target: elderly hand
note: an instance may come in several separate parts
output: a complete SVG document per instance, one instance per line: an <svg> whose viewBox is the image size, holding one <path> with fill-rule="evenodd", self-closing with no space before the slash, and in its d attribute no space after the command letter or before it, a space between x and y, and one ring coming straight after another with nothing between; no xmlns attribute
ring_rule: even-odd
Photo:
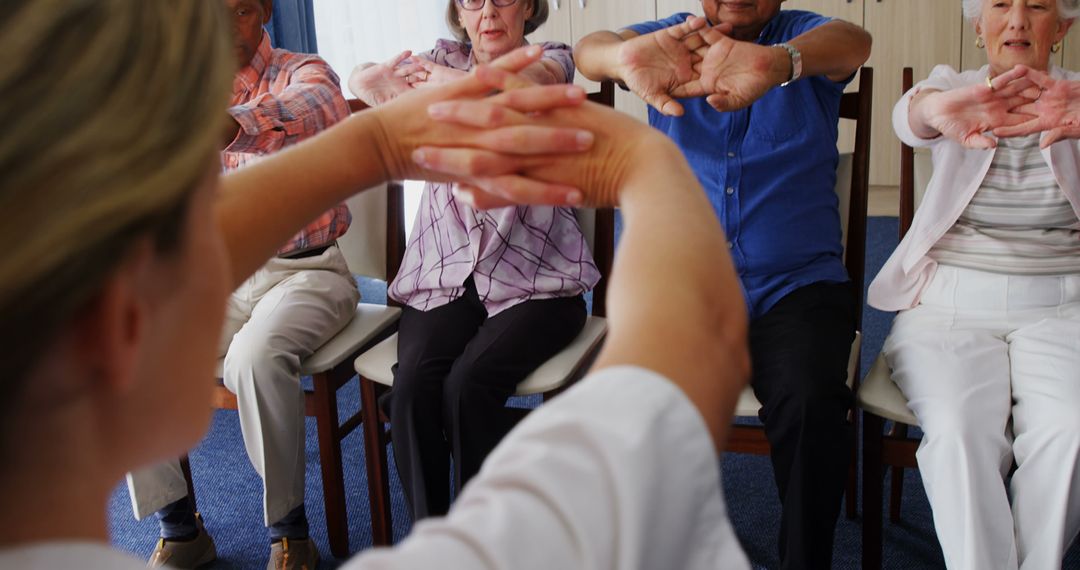
<svg viewBox="0 0 1080 570"><path fill-rule="evenodd" d="M514 51L462 79L440 87L414 90L377 109L353 116L359 120L373 121L370 127L388 179L423 179L461 182L471 188L483 188L498 196L511 197L515 203L573 205L581 203L581 194L569 179L563 178L558 182L521 174L523 168L536 162L536 157L583 152L592 146L593 134L572 123L540 124L529 120L529 114L558 108L579 106L586 98L581 87L564 85L536 86L516 74L541 58L541 46L528 46ZM456 169L436 168L445 156L454 156ZM466 118L455 122L430 120L444 118L443 113L464 114ZM485 99L495 87L509 92Z"/></svg>
<svg viewBox="0 0 1080 570"><path fill-rule="evenodd" d="M664 115L679 116L683 115L683 107L672 97L671 92L694 78L693 66L699 58L684 40L705 26L706 22L703 18L692 17L681 24L629 39L620 45L617 58L618 74L628 88Z"/></svg>
<svg viewBox="0 0 1080 570"><path fill-rule="evenodd" d="M377 64L363 64L356 66L350 75L348 82L348 88L357 97L371 107L379 106L412 89L412 87L405 77L411 68L400 65L411 57L411 51L405 51L387 61Z"/></svg>
<svg viewBox="0 0 1080 570"><path fill-rule="evenodd" d="M713 27L700 31L700 36L705 44L697 47L697 52L703 59L695 68L698 78L677 88L671 93L677 97L694 97L707 96L707 102L718 111L732 111L747 107L762 96L770 89L786 80L790 75L790 57L784 49L731 39L721 28Z"/></svg>
<svg viewBox="0 0 1080 570"><path fill-rule="evenodd" d="M1021 105L1012 109L1014 114L1030 117L1027 121L1019 124L994 129L994 134L1000 137L1023 136L1037 132L1048 131L1039 144L1043 149L1060 140L1070 138L1080 138L1080 82L1055 79L1045 72L1029 69L1025 75L1040 91L1033 101L1026 101Z"/></svg>
<svg viewBox="0 0 1080 570"><path fill-rule="evenodd" d="M1030 71L1027 67L1018 66L994 78L989 86L983 83L945 91L935 91L913 97L909 110L909 121L917 135L930 138L937 133L971 149L988 149L996 147L996 141L983 133L1023 124L1033 117L1013 110L1033 100L1030 89L1034 84L1026 76ZM926 132L922 125L934 132Z"/></svg>
<svg viewBox="0 0 1080 570"><path fill-rule="evenodd" d="M411 74L408 78L410 84L414 87L427 87L441 85L455 81L465 77L469 73L430 61L425 59L415 58L415 64L419 68L419 72Z"/></svg>

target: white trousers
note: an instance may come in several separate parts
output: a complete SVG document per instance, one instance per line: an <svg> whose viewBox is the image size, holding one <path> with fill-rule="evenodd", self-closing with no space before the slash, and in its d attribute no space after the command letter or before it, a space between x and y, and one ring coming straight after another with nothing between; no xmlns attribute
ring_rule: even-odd
<svg viewBox="0 0 1080 570"><path fill-rule="evenodd" d="M359 295L355 282L338 247L331 247L321 255L298 259L273 258L236 290L228 300L221 352L224 357L224 383L237 397L242 433L249 458L264 482L264 504L265 524L270 526L304 502L305 450L304 397L299 374L301 361L323 345L347 324L354 314ZM136 518L140 519L188 495L178 460L130 472L128 482Z"/></svg>
<svg viewBox="0 0 1080 570"><path fill-rule="evenodd" d="M1060 569L1063 555L1080 528L1080 276L1030 277L999 275L941 265L930 282L917 307L899 313L884 347L885 357L925 434L916 455L947 565L951 569ZM1017 466L1007 490L1004 480L1014 460Z"/></svg>

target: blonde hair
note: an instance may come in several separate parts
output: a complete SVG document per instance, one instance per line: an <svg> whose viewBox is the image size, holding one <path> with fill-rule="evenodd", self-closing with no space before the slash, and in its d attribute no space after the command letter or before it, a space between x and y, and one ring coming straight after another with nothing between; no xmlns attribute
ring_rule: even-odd
<svg viewBox="0 0 1080 570"><path fill-rule="evenodd" d="M1069 19L1073 19L1080 16L1080 0L1056 0L1057 4L1059 17L1064 20ZM964 16L969 20L978 20L981 16L985 0L962 0L962 4Z"/></svg>
<svg viewBox="0 0 1080 570"><path fill-rule="evenodd" d="M524 36L528 36L546 22L549 16L549 9L547 0L517 0L523 2L529 2L533 10L532 16L526 20L524 27ZM461 26L459 18L457 0L449 0L446 14L446 18L448 26L455 38L463 43L469 43L470 39L465 29Z"/></svg>
<svg viewBox="0 0 1080 570"><path fill-rule="evenodd" d="M0 140L0 239L5 248L0 258L0 369L10 383L21 381L62 326L95 295L138 237L152 236L159 251L170 252L179 242L191 192L206 176L222 134L233 63L228 21L219 2L200 0L6 0L0 18L0 121L5 131Z"/></svg>

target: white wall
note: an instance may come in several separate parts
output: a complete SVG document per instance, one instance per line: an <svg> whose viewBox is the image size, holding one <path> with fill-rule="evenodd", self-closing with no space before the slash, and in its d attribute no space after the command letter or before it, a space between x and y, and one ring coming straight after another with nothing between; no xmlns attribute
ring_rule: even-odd
<svg viewBox="0 0 1080 570"><path fill-rule="evenodd" d="M314 0L314 11L319 54L329 63L341 79L343 92L350 98L346 83L352 68L359 63L384 61L407 49L418 52L432 49L437 39L452 37L445 23L446 0ZM410 235L423 184L414 181L406 181L404 198L406 232Z"/></svg>

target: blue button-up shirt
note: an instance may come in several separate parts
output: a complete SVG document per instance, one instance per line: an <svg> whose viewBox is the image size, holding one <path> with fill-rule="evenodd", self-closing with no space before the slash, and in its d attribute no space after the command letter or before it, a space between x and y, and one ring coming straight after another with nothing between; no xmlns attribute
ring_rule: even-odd
<svg viewBox="0 0 1080 570"><path fill-rule="evenodd" d="M796 289L817 282L843 282L849 280L843 265L838 201L834 188L838 154L836 146L840 99L846 82L835 82L821 75L772 89L746 109L721 114L707 104L705 97L683 100L685 115L670 118L649 107L649 123L669 136L679 145L704 188L726 232L751 318L760 317L782 298ZM768 45L787 41L830 20L806 11L782 11L764 27L756 43ZM691 14L681 13L666 19L634 25L628 28L642 35L684 22Z"/></svg>

